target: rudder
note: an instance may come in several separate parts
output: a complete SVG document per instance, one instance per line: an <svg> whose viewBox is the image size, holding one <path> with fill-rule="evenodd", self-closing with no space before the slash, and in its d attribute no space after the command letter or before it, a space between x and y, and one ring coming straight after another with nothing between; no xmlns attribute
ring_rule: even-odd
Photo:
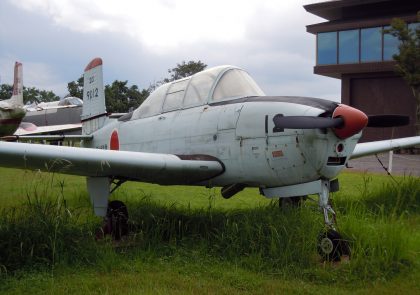
<svg viewBox="0 0 420 295"><path fill-rule="evenodd" d="M9 104L10 103L17 106L23 106L23 70L22 63L16 61L15 63L14 72L14 77L13 92L12 96L9 100Z"/></svg>
<svg viewBox="0 0 420 295"><path fill-rule="evenodd" d="M103 83L102 58L94 58L86 67L84 73L83 107L81 119L82 123L82 129L84 134L90 134L103 126L107 114L105 102L105 96Z"/></svg>

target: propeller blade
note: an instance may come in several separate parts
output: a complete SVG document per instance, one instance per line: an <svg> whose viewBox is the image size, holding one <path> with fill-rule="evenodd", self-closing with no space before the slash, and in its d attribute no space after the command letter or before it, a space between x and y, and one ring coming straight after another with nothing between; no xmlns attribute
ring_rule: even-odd
<svg viewBox="0 0 420 295"><path fill-rule="evenodd" d="M280 130L281 129L309 129L332 128L338 128L342 127L344 123L343 119L339 117L335 118L327 117L302 116L284 116L278 113L273 119L274 124L276 129Z"/></svg>
<svg viewBox="0 0 420 295"><path fill-rule="evenodd" d="M408 125L410 121L408 116L400 115L369 115L368 118L368 122L367 127L392 127L403 126Z"/></svg>

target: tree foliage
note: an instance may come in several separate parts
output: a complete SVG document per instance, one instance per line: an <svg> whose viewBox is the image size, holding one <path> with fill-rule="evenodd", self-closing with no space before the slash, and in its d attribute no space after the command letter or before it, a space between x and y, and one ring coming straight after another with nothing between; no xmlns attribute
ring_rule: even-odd
<svg viewBox="0 0 420 295"><path fill-rule="evenodd" d="M23 95L24 103L31 102L39 103L40 102L46 102L55 101L60 99L60 97L56 95L53 91L41 90L34 87L23 87ZM0 100L8 99L12 96L13 90L13 86L8 84L4 84L0 85Z"/></svg>
<svg viewBox="0 0 420 295"><path fill-rule="evenodd" d="M171 69L168 69L168 73L170 74L170 77L166 79L167 81L168 82L184 78L192 75L203 70L208 66L199 60L197 61L191 61L187 62L183 61L175 67Z"/></svg>
<svg viewBox="0 0 420 295"><path fill-rule="evenodd" d="M191 61L186 62L184 61L180 62L182 63L177 63L176 67L172 68L173 69L168 69L168 74L169 72L170 76L159 81L150 84L148 91L151 92L155 90L155 89L163 84L170 82L187 77L204 70L204 69L208 66L199 60L197 61Z"/></svg>
<svg viewBox="0 0 420 295"><path fill-rule="evenodd" d="M133 85L130 87L127 86L128 81L120 81L116 80L110 85L105 85L105 96L107 111L110 112L127 112L136 108L147 98L149 94L150 94L148 90L144 89L140 92L137 85Z"/></svg>
<svg viewBox="0 0 420 295"><path fill-rule="evenodd" d="M0 87L0 100L3 100L8 99L12 96L13 90L13 86L8 84L1 84Z"/></svg>
<svg viewBox="0 0 420 295"><path fill-rule="evenodd" d="M392 20L390 29L384 30L384 32L390 34L395 37L400 41L399 46L399 52L392 57L397 62L396 70L405 80L410 87L416 100L416 134L420 136L420 25L417 25L416 29L410 29L404 21L398 18ZM420 22L420 11L416 14L418 19Z"/></svg>
<svg viewBox="0 0 420 295"><path fill-rule="evenodd" d="M81 99L83 99L83 93L84 79L83 75L76 81L69 82L67 87L69 92L69 96L77 97Z"/></svg>

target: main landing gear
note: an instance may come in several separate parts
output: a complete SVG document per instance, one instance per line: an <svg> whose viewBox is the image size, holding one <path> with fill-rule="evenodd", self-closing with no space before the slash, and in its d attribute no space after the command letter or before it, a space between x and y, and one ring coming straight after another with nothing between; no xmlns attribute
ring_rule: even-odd
<svg viewBox="0 0 420 295"><path fill-rule="evenodd" d="M331 186L335 185L335 182L331 182L328 180L322 180L322 188L319 194L319 206L323 213L324 217L324 221L326 228L320 234L318 238L318 244L317 246L318 252L324 260L329 261L340 261L343 256L350 256L350 249L347 241L343 239L341 235L337 232L334 225L336 222L336 213L332 208L329 202L329 195Z"/></svg>
<svg viewBox="0 0 420 295"><path fill-rule="evenodd" d="M108 203L106 215L104 218L103 224L101 228L96 235L97 239L101 238L105 235L111 235L113 240L118 241L129 233L128 218L128 211L126 205L120 201L116 200Z"/></svg>

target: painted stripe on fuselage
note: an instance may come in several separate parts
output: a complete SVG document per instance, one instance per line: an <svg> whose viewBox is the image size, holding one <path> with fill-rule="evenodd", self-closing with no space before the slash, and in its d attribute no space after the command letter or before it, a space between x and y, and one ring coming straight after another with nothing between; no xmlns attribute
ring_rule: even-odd
<svg viewBox="0 0 420 295"><path fill-rule="evenodd" d="M248 102L281 102L298 104L313 107L324 110L330 112L334 111L338 104L339 103L331 101L317 98L307 97L283 96L253 96L251 97L247 97L224 101L218 102L209 103L210 106L216 106L234 104Z"/></svg>

